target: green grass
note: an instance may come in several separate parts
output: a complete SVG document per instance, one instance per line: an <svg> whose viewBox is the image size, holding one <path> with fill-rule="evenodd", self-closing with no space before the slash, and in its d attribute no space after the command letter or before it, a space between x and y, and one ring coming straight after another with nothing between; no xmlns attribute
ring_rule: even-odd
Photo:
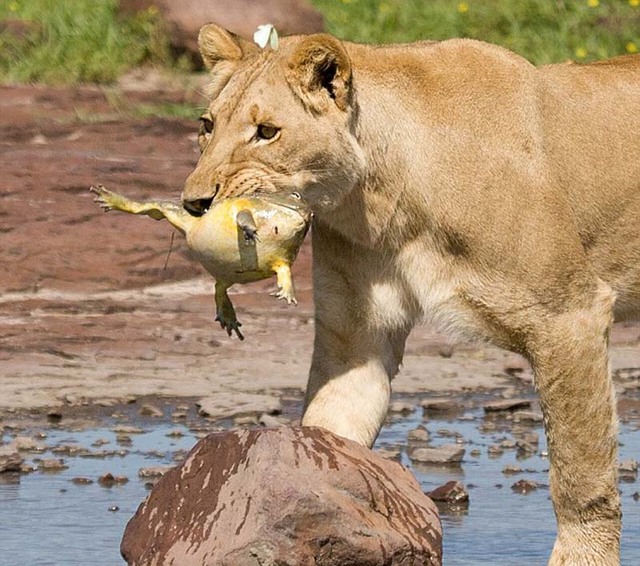
<svg viewBox="0 0 640 566"><path fill-rule="evenodd" d="M66 84L84 82L109 83L131 68L147 63L170 65L172 61L162 22L156 10L150 9L132 18L124 19L117 16L117 0L1 0L0 5L0 20L17 20L26 24L27 34L20 39L9 33L0 33L0 82L41 82L53 84Z"/></svg>
<svg viewBox="0 0 640 566"><path fill-rule="evenodd" d="M445 39L453 37L466 37L484 40L510 48L535 63L540 64L568 60L594 60L640 50L640 8L638 0L467 0L463 2L456 0L311 0L325 15L329 31L341 38L368 43L404 42L420 39Z"/></svg>
<svg viewBox="0 0 640 566"><path fill-rule="evenodd" d="M403 42L419 39L444 39L452 37L472 37L506 46L537 64L571 59L588 61L640 50L640 0L311 0L326 16L328 31L342 38L367 43ZM117 15L117 0L0 0L0 30L2 21L19 21L27 24L27 33L22 37L0 31L0 82L40 82L52 84L71 84L83 82L111 83L131 68L152 64L180 70L189 69L186 60L176 61L171 52L165 32L165 26L156 9L151 8L134 17L122 18Z"/></svg>

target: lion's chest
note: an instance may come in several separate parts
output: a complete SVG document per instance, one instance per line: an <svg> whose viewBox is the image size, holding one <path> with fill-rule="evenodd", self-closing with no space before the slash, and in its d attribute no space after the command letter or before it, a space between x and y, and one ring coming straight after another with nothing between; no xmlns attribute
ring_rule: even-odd
<svg viewBox="0 0 640 566"><path fill-rule="evenodd" d="M440 254L432 250L422 242L415 242L405 246L397 255L396 262L399 281L404 291L403 303L412 304L415 311L414 322L432 323L440 328L456 335L475 337L484 333L474 314L461 298L464 290L469 285L470 277L468 270Z"/></svg>

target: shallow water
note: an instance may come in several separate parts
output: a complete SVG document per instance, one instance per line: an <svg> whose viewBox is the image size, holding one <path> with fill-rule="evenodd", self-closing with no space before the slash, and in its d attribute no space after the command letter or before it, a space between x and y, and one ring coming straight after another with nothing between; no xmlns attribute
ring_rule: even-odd
<svg viewBox="0 0 640 566"><path fill-rule="evenodd" d="M191 448L197 439L187 426L146 421L143 434L130 434L132 445L118 445L112 427L121 423L109 418L101 428L48 429L42 443L50 448L62 444L75 444L95 450L128 450L127 456L113 456L102 459L54 454L50 451L29 455L28 462L36 458L63 458L69 468L58 472L36 472L26 475L0 474L0 509L2 516L0 543L3 564L56 565L123 565L119 552L119 544L125 525L147 493L147 479L138 478L138 470L143 467L171 465L174 457ZM445 565L536 565L545 563L553 543L555 527L548 489L544 486L526 495L513 492L510 486L522 477L546 485L548 461L539 455L545 451L544 436L539 424L529 429L540 434L538 452L527 459L518 459L516 450L506 450L500 457L489 457L488 447L511 437L511 422L495 420L496 430L482 431L487 422L480 409L450 418L432 418L423 422L421 410L402 418L393 418L379 438L377 446L405 446L408 430L422 423L431 432L431 445L455 442L455 433L465 446L466 454L460 468L413 469L426 492L455 478L469 488L470 502L467 509L442 510ZM622 564L640 564L640 504L631 496L639 490L638 484L621 482L624 522ZM621 426L620 459L638 458L640 454L640 420L630 420ZM128 483L107 488L98 484L76 485L71 480L77 477L96 479L107 472L129 477ZM503 475L502 470L509 463L531 471L515 475ZM90 447L99 439L109 441L104 446ZM182 437L166 436L175 430L184 433ZM475 457L469 454L474 448L481 452ZM403 450L403 463L411 464Z"/></svg>

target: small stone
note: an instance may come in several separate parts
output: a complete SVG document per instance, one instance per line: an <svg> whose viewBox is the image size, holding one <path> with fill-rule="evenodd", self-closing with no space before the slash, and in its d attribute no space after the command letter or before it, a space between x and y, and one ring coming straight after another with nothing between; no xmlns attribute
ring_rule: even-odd
<svg viewBox="0 0 640 566"><path fill-rule="evenodd" d="M265 427L270 428L275 428L279 427L284 426L285 423L279 418L275 416L264 413L259 418L259 424Z"/></svg>
<svg viewBox="0 0 640 566"><path fill-rule="evenodd" d="M23 457L18 452L14 445L10 445L0 447L0 473L9 472L19 472L24 461Z"/></svg>
<svg viewBox="0 0 640 566"><path fill-rule="evenodd" d="M35 460L38 465L38 467L41 471L52 472L58 472L68 468L63 459L39 459Z"/></svg>
<svg viewBox="0 0 640 566"><path fill-rule="evenodd" d="M116 433L127 434L141 434L145 432L143 429L137 427L131 426L119 425L112 428L112 432Z"/></svg>
<svg viewBox="0 0 640 566"><path fill-rule="evenodd" d="M157 478L162 476L172 468L172 466L156 466L154 467L147 467L139 469L138 476L142 478Z"/></svg>
<svg viewBox="0 0 640 566"><path fill-rule="evenodd" d="M126 434L117 434L116 437L116 443L120 445L130 446L133 442L132 437Z"/></svg>
<svg viewBox="0 0 640 566"><path fill-rule="evenodd" d="M446 399L434 399L430 400L425 400L420 403L420 405L425 413L448 413L455 412L461 410L462 406L458 403L452 400Z"/></svg>
<svg viewBox="0 0 640 566"><path fill-rule="evenodd" d="M502 473L506 475L512 475L522 473L522 468L519 466L511 464L508 464L503 468Z"/></svg>
<svg viewBox="0 0 640 566"><path fill-rule="evenodd" d="M634 492L631 497L636 501L636 502L640 500L640 492Z"/></svg>
<svg viewBox="0 0 640 566"><path fill-rule="evenodd" d="M140 415L145 416L159 417L163 417L164 415L163 411L158 407L154 405L150 404L143 404L139 411Z"/></svg>
<svg viewBox="0 0 640 566"><path fill-rule="evenodd" d="M477 458L481 456L481 450L477 448L475 448L470 451L470 456Z"/></svg>
<svg viewBox="0 0 640 566"><path fill-rule="evenodd" d="M177 410L172 413L171 416L174 419L185 419L188 415L187 411L185 411Z"/></svg>
<svg viewBox="0 0 640 566"><path fill-rule="evenodd" d="M62 420L63 416L60 410L52 410L47 413L47 419L51 422L58 422Z"/></svg>
<svg viewBox="0 0 640 566"><path fill-rule="evenodd" d="M84 477L75 477L70 481L76 485L89 485L95 483L92 479Z"/></svg>
<svg viewBox="0 0 640 566"><path fill-rule="evenodd" d="M184 432L180 429L175 428L177 429L172 429L168 431L165 435L166 437L175 438L179 438L184 436Z"/></svg>
<svg viewBox="0 0 640 566"><path fill-rule="evenodd" d="M634 459L624 460L619 462L618 469L620 472L629 473L636 473L637 475L638 469L638 462Z"/></svg>
<svg viewBox="0 0 640 566"><path fill-rule="evenodd" d="M508 411L512 412L520 409L531 408L531 401L526 399L506 399L504 400L493 401L485 404L483 408L484 408L485 413L501 412Z"/></svg>
<svg viewBox="0 0 640 566"><path fill-rule="evenodd" d="M410 442L428 442L430 439L430 433L424 426L420 425L419 426L409 431L406 439Z"/></svg>
<svg viewBox="0 0 640 566"><path fill-rule="evenodd" d="M465 453L465 449L456 445L444 445L439 447L421 448L417 448L410 451L408 455L412 462L417 462L422 464L443 465L459 465Z"/></svg>
<svg viewBox="0 0 640 566"><path fill-rule="evenodd" d="M92 447L100 447L104 445L108 444L111 442L109 440L104 438L99 438L101 439L97 439L94 443L91 444Z"/></svg>
<svg viewBox="0 0 640 566"><path fill-rule="evenodd" d="M488 448L487 452L489 457L492 458L497 458L503 455L504 454L504 450L501 446L497 445L493 445Z"/></svg>
<svg viewBox="0 0 640 566"><path fill-rule="evenodd" d="M499 446L504 449L515 449L517 446L516 441L512 439L505 439L500 442Z"/></svg>
<svg viewBox="0 0 640 566"><path fill-rule="evenodd" d="M250 426L254 426L259 423L257 415L246 415L244 416L239 416L234 419L234 424L239 427Z"/></svg>
<svg viewBox="0 0 640 566"><path fill-rule="evenodd" d="M13 441L18 451L41 452L45 451L46 447L37 443L34 439L24 436L17 436Z"/></svg>
<svg viewBox="0 0 640 566"><path fill-rule="evenodd" d="M401 414L405 416L412 414L415 410L415 404L405 401L395 401L390 404L389 409L389 413Z"/></svg>
<svg viewBox="0 0 640 566"><path fill-rule="evenodd" d="M434 501L447 503L451 504L457 504L467 502L469 501L469 495L463 484L458 481L450 481L445 484L426 494Z"/></svg>
<svg viewBox="0 0 640 566"><path fill-rule="evenodd" d="M522 494L527 494L533 491L538 489L538 483L532 480L522 479L512 485L511 488L513 491Z"/></svg>
<svg viewBox="0 0 640 566"><path fill-rule="evenodd" d="M75 444L62 444L51 448L51 452L55 454L62 454L70 456L80 456L86 454L90 452L88 449Z"/></svg>
<svg viewBox="0 0 640 566"><path fill-rule="evenodd" d="M119 511L119 507L116 505L112 506L111 505L108 509L108 511L112 512L116 512Z"/></svg>
<svg viewBox="0 0 640 566"><path fill-rule="evenodd" d="M513 415L514 422L543 423L543 417L542 413L538 412L530 411L516 411Z"/></svg>
<svg viewBox="0 0 640 566"><path fill-rule="evenodd" d="M128 483L129 479L125 476L116 476L111 473L106 473L98 478L98 483L103 487L111 488L115 485L120 485Z"/></svg>

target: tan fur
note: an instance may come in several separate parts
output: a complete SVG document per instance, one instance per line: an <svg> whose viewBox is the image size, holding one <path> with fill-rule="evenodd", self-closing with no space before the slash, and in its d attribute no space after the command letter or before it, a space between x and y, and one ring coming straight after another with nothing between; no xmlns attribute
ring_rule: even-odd
<svg viewBox="0 0 640 566"><path fill-rule="evenodd" d="M215 87L206 118L215 120L215 129L202 143L203 153L183 192L184 205L196 210L203 199L252 191L297 190L311 201L317 217L313 228L316 335L303 424L322 426L371 446L386 415L391 383L402 359L405 340L413 325L427 319L457 332L480 337L527 356L533 366L544 412L551 462L551 491L558 523L558 537L549 563L556 565L610 565L619 563L620 510L616 481L616 421L614 397L608 366L607 342L612 319L637 314L640 303L640 55L589 65L561 64L537 68L505 49L469 40L378 47L343 43L327 35L283 38L277 52L244 46L241 59L223 59L230 35L214 25L202 30L204 59L211 63ZM267 141L254 137L260 123L282 128L276 139Z"/></svg>

